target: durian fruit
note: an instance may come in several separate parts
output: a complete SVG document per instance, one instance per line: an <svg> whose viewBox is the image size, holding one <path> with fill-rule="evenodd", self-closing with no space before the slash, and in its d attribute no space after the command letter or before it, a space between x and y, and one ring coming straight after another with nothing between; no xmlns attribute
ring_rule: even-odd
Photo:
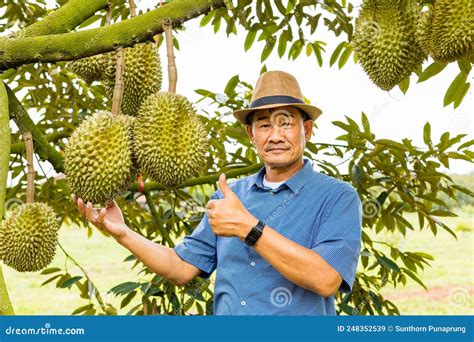
<svg viewBox="0 0 474 342"><path fill-rule="evenodd" d="M124 49L124 70L123 78L124 82L124 87L121 110L125 115L136 116L142 102L150 95L161 90L162 78L161 63L158 51L152 43L145 43L143 44L138 44L133 47ZM108 60L107 67L103 76L103 81L107 97L112 100L114 91L116 72L116 54L111 54Z"/></svg>
<svg viewBox="0 0 474 342"><path fill-rule="evenodd" d="M70 62L66 65L68 69L82 78L89 84L93 82L101 79L103 72L108 60L108 54L100 54L85 58L84 58Z"/></svg>
<svg viewBox="0 0 474 342"><path fill-rule="evenodd" d="M104 205L125 190L133 180L134 174L134 167L131 154L131 142L130 138L134 118L122 115L113 116L109 111L99 111L84 121L74 132L71 136L65 150L65 168L68 184L72 192L86 202L90 201L95 204Z"/></svg>
<svg viewBox="0 0 474 342"><path fill-rule="evenodd" d="M406 78L420 65L426 56L415 40L415 33L417 20L419 13L419 7L416 0L364 0L361 10L356 22L353 44L354 50L363 68L374 83L383 90L390 90Z"/></svg>
<svg viewBox="0 0 474 342"><path fill-rule="evenodd" d="M472 56L474 48L474 24L473 11L474 3L470 0L437 0L434 5L431 33L431 40L432 56L434 60L446 62L450 62Z"/></svg>
<svg viewBox="0 0 474 342"><path fill-rule="evenodd" d="M418 44L422 49L425 54L431 54L431 37L432 15L432 9L422 12L419 17L416 28L416 33L415 37Z"/></svg>
<svg viewBox="0 0 474 342"><path fill-rule="evenodd" d="M58 240L58 231L60 227L56 219L56 215L51 207L43 203L27 203L16 208L12 215L3 221L0 225L0 259L7 265L20 272L31 272L38 271L48 266L54 258Z"/></svg>
<svg viewBox="0 0 474 342"><path fill-rule="evenodd" d="M140 109L134 128L134 154L140 167L154 180L161 183L169 188L173 188L188 179L199 174L206 162L205 154L208 148L207 134L202 123L196 113L192 105L186 97L168 92L158 92L148 97Z"/></svg>

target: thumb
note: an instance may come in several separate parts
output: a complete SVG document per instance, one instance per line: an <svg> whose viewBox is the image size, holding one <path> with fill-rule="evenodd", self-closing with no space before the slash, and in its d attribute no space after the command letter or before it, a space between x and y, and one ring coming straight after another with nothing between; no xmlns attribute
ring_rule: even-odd
<svg viewBox="0 0 474 342"><path fill-rule="evenodd" d="M226 181L226 177L224 173L222 173L221 175L220 173L218 184L219 184L219 188L223 194L224 196L224 198L226 198L232 195L233 193Z"/></svg>

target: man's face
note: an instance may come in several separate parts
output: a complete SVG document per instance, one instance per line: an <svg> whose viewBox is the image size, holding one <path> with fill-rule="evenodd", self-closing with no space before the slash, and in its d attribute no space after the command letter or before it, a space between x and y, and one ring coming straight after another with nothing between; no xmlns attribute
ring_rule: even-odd
<svg viewBox="0 0 474 342"><path fill-rule="evenodd" d="M252 123L246 127L247 133L249 137L256 147L258 154L265 164L275 167L283 167L288 166L300 160L303 154L306 142L310 140L313 122L314 121L310 120L303 121L302 113L296 108L289 105L284 107L273 108L254 111L252 119Z"/></svg>

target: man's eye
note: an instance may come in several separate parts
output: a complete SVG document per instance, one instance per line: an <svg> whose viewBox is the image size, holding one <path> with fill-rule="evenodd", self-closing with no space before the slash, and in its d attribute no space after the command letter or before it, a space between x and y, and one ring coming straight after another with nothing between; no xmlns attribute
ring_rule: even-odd
<svg viewBox="0 0 474 342"><path fill-rule="evenodd" d="M259 127L263 128L267 128L271 126L268 124L263 124Z"/></svg>

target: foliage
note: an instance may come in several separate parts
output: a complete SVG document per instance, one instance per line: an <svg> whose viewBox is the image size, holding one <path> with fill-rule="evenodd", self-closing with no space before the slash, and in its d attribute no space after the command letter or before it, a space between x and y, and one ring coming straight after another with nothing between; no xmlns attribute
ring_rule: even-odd
<svg viewBox="0 0 474 342"><path fill-rule="evenodd" d="M472 198L472 191L454 183L449 176L440 172L441 166L449 167L450 159L473 160L472 141L467 141L463 135L453 137L447 132L436 142L432 141L429 122L425 126L423 134L425 146L414 146L408 138L399 142L375 137L363 112L359 122L348 116L344 121L332 123L342 130L338 144L309 142L305 154L321 172L349 182L356 188L364 205L362 266L351 294L337 296L338 313L344 314L398 314L397 306L380 296L380 289L388 284L395 287L403 285L410 278L424 286L419 274L433 259L421 251L403 251L376 238L385 231L406 233L407 229L430 229L435 235L440 228L456 234L439 219L453 214L446 202L462 193ZM252 87L237 75L231 78L223 91L196 90L209 109L199 115L209 134L210 146L204 176L171 193L153 186L140 193L131 188L118 202L130 227L152 241L172 247L185 235L191 233L202 217L208 200L215 188L215 178L210 177L223 170L245 175L260 166L258 157L250 144L242 126L229 118L232 111L248 105ZM326 42L314 39L321 22L339 43L330 58L330 64L342 68L352 55L353 5L347 1L278 0L271 2L267 0L238 0L213 9L201 18L201 26L212 25L215 31L224 30L229 35L237 33L237 26L246 30L245 50L251 49L255 41L265 41L261 56L262 64L273 53L296 60L304 50L308 55L314 54L318 64L323 65ZM124 260L140 272L126 282L115 286L106 294L100 293L89 275L72 256L64 250L67 262L63 268L48 268L41 273L45 275L44 287L54 285L60 289L75 289L86 303L72 314L212 314L212 281L196 280L181 289L153 273L132 255ZM49 142L49 146L62 153L68 136L90 113L110 107L100 83L87 84L66 69L63 61L54 64L39 62L8 70L1 76L28 110L37 127ZM40 166L37 176L36 200L49 203L55 210L62 223L83 226L87 234L98 234L81 219L69 198L69 192L64 179L47 160L42 160L37 156ZM52 11L44 9L43 0L21 0L14 3L0 1L0 32L24 28ZM12 136L12 151L9 168L11 180L8 185L7 202L14 203L24 200L26 184L25 163L19 130L15 130ZM471 64L459 63L460 74L449 88L444 103L458 106L470 86L466 81L471 68ZM113 2L112 22L124 20L129 16L124 0ZM103 9L85 21L78 30L106 24L106 13ZM444 70L444 65L434 63L418 73L420 83ZM415 228L402 215L413 212L418 214L419 226ZM112 307L107 295L121 298L121 307ZM186 29L184 24L175 30ZM175 48L180 46L175 38Z"/></svg>

